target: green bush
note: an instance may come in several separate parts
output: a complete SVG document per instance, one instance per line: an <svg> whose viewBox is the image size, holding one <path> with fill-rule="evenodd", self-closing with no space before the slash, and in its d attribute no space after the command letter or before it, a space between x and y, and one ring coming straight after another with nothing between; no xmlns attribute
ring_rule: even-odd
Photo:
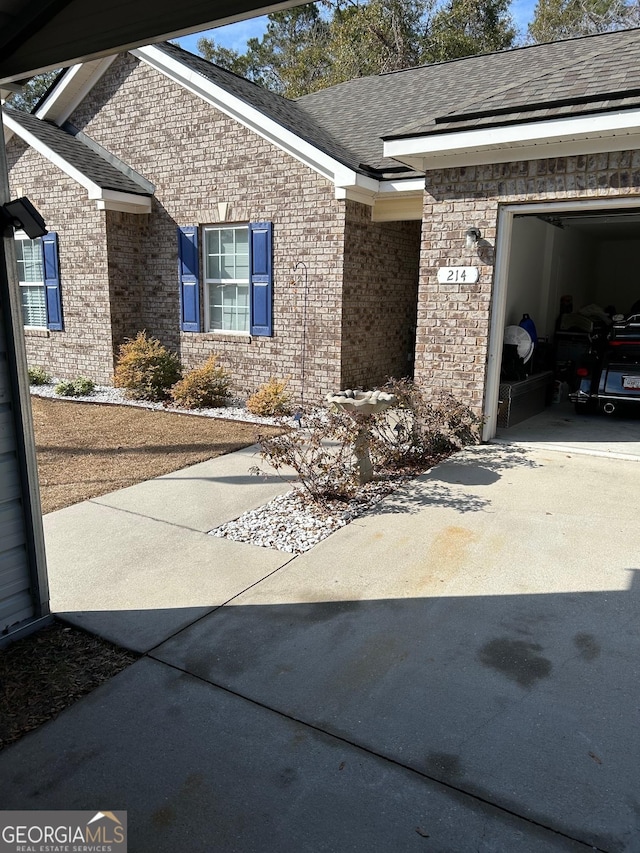
<svg viewBox="0 0 640 853"><path fill-rule="evenodd" d="M80 376L74 380L60 382L56 385L54 390L57 395L74 397L89 396L95 388L94 382L89 378Z"/></svg>
<svg viewBox="0 0 640 853"><path fill-rule="evenodd" d="M190 409L221 406L228 402L230 395L230 378L224 368L217 366L217 356L211 355L204 364L191 370L171 388L170 395L173 401L179 406Z"/></svg>
<svg viewBox="0 0 640 853"><path fill-rule="evenodd" d="M143 331L138 333L135 339L128 340L120 346L118 358L114 374L114 385L125 389L127 397L140 400L163 401L169 397L169 390L181 377L182 367L178 356L162 345L158 339L149 336Z"/></svg>
<svg viewBox="0 0 640 853"><path fill-rule="evenodd" d="M28 374L29 382L31 385L38 386L48 384L51 380L51 376L41 367L28 367Z"/></svg>
<svg viewBox="0 0 640 853"><path fill-rule="evenodd" d="M260 416L277 416L290 414L291 410L291 396L286 390L287 380L278 380L272 377L252 395L247 399L246 407L250 413Z"/></svg>

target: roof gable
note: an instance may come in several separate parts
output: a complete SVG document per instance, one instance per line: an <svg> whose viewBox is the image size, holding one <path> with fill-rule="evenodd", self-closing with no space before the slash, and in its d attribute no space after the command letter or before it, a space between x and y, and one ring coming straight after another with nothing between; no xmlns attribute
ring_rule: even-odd
<svg viewBox="0 0 640 853"><path fill-rule="evenodd" d="M126 210L132 212L148 212L153 186L129 169L123 164L119 169L112 155L102 154L99 147L78 133L65 130L50 122L40 119L33 115L5 106L3 110L3 120L7 127L64 172L87 189L89 198L97 200L100 208Z"/></svg>

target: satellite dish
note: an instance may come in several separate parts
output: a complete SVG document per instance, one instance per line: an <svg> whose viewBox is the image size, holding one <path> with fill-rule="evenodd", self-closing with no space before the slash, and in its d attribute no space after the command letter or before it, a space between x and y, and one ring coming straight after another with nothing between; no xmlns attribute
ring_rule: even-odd
<svg viewBox="0 0 640 853"><path fill-rule="evenodd" d="M534 350L534 344L530 335L523 327L515 325L510 325L505 328L504 337L504 344L513 345L517 346L517 351L518 355L525 364L531 357Z"/></svg>

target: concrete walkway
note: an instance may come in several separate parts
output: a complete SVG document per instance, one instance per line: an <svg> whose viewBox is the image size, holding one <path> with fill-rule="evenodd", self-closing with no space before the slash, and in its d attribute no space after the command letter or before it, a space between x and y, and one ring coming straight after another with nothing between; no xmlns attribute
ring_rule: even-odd
<svg viewBox="0 0 640 853"><path fill-rule="evenodd" d="M49 515L45 520L54 607L73 621L142 653L141 660L0 755L2 809L128 809L131 852L168 853L187 851L448 851L640 851L640 719L639 536L640 463L498 446L480 446L454 457L300 557L204 536L202 532L287 488L277 480L248 480L251 451L243 451Z"/></svg>

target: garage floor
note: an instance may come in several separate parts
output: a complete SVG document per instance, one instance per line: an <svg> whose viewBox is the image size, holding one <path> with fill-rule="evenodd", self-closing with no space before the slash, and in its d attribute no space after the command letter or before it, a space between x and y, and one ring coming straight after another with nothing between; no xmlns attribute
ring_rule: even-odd
<svg viewBox="0 0 640 853"><path fill-rule="evenodd" d="M577 453L635 460L640 461L640 416L625 418L617 416L593 415L577 415L571 402L550 405L544 412L507 429L499 429L493 442L505 444L569 451Z"/></svg>

